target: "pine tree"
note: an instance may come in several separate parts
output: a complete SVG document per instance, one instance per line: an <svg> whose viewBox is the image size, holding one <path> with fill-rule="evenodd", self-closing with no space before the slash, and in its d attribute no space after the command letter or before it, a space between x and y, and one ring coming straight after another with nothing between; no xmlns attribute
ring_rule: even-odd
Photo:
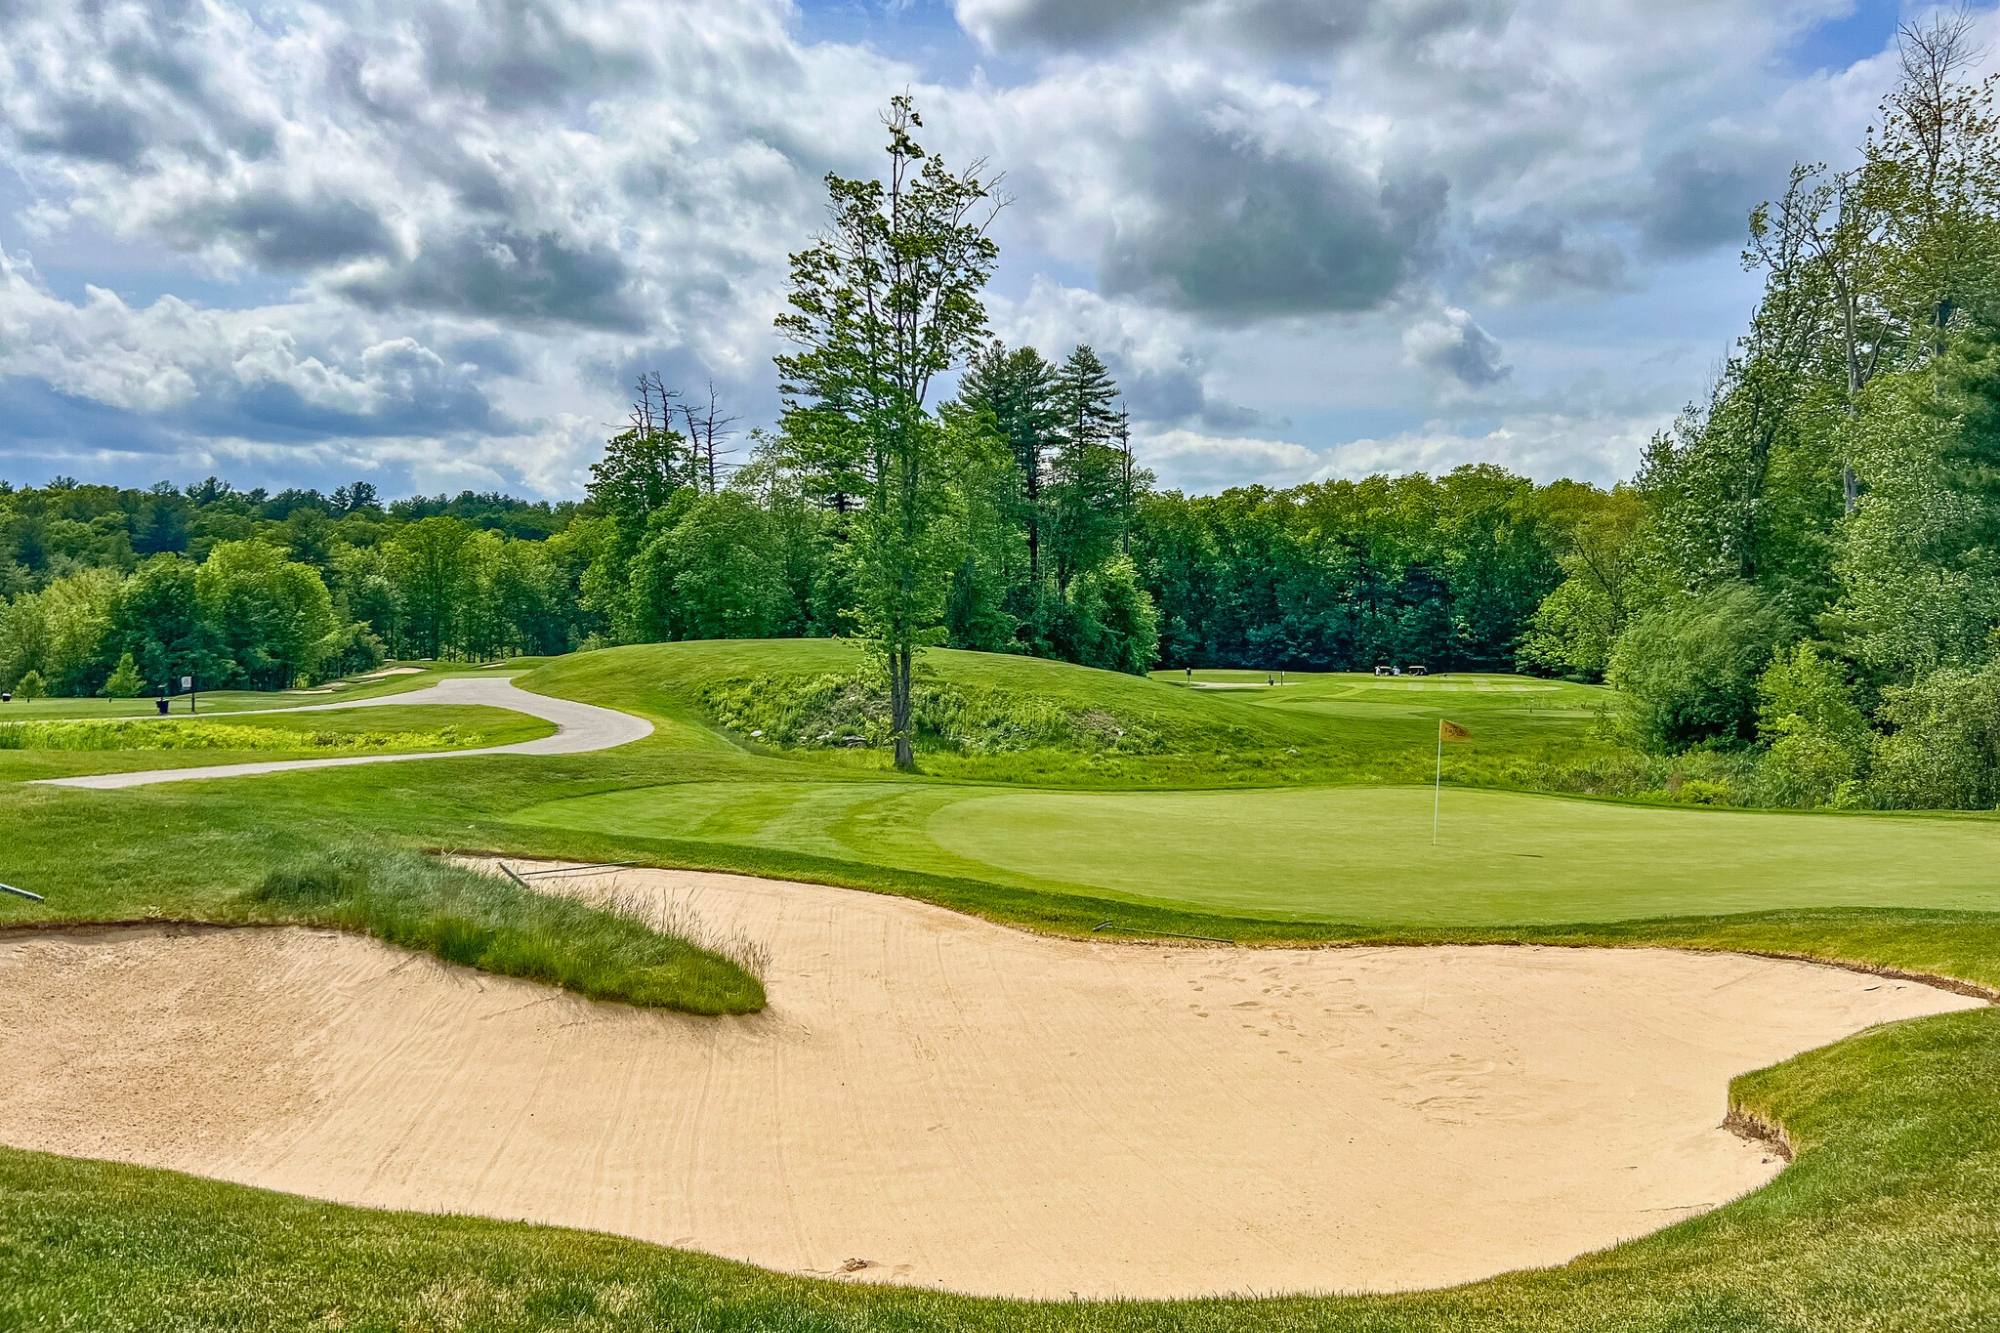
<svg viewBox="0 0 2000 1333"><path fill-rule="evenodd" d="M1053 570L1058 590L1066 594L1077 576L1093 569L1112 553L1119 524L1117 501L1122 464L1116 441L1120 416L1114 407L1118 392L1104 364L1087 344L1073 350L1056 375L1054 398L1061 421L1061 433L1053 456L1048 490Z"/></svg>
<svg viewBox="0 0 2000 1333"><path fill-rule="evenodd" d="M1060 438L1061 419L1056 397L1056 369L1031 346L1010 350L997 340L975 356L961 385L960 402L970 408L990 411L996 429L1007 444L1020 476L1020 523L1025 536L1029 565L1029 583L1040 582L1049 452Z"/></svg>

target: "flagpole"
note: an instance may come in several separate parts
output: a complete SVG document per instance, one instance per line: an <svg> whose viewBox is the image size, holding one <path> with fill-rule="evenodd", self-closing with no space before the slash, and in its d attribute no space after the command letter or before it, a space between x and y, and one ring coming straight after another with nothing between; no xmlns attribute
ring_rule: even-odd
<svg viewBox="0 0 2000 1333"><path fill-rule="evenodd" d="M1437 846L1439 826L1439 815L1441 800L1441 766L1442 762L1443 720L1438 723L1436 771L1434 781L1434 800L1432 845Z"/></svg>

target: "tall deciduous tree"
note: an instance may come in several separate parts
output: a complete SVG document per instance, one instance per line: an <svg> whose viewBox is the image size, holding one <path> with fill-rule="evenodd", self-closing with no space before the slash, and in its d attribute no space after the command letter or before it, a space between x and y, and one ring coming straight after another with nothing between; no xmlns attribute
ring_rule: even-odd
<svg viewBox="0 0 2000 1333"><path fill-rule="evenodd" d="M912 678L916 651L941 623L949 556L944 534L941 479L947 435L925 409L932 384L977 347L986 326L981 294L998 254L987 228L1000 204L979 163L957 173L923 150L913 135L923 125L910 97L901 94L886 113L889 167L882 181L828 176L830 230L791 259L790 309L776 324L797 350L777 357L788 432L815 441L826 463L864 483L866 500L853 526L858 611L885 665L895 764L913 769Z"/></svg>

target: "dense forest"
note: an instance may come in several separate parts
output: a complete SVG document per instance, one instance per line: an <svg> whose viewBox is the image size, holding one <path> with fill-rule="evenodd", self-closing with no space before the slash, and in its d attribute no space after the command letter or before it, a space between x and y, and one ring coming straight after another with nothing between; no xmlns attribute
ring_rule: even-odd
<svg viewBox="0 0 2000 1333"><path fill-rule="evenodd" d="M579 503L545 505L474 493L382 503L365 481L334 491L241 492L220 481L139 491L57 482L0 493L0 687L78 694L154 687L188 671L216 684L293 685L399 656L476 658L682 638L857 635L880 647L893 707L924 643L1032 654L1136 673L1157 664L1298 669L1509 669L1611 682L1623 692L1620 738L1639 752L1679 757L1673 791L1687 798L1794 805L1994 806L2000 786L2000 144L1991 83L1970 82L1966 21L1947 16L1903 31L1901 75L1850 169L1802 164L1749 219L1745 263L1764 275L1762 302L1707 393L1652 443L1634 480L1609 491L1569 480L1539 485L1496 466L1204 495L1159 490L1135 456L1117 384L1093 348L1004 347L989 336L979 296L998 258L987 228L999 202L975 171L954 174L915 143L922 121L906 97L892 102L884 180L829 179L829 229L795 255L777 369L785 410L775 427L740 433L715 400L645 375Z"/></svg>
<svg viewBox="0 0 2000 1333"><path fill-rule="evenodd" d="M99 694L129 651L139 676L134 692L192 673L217 686L282 687L364 669L388 656L484 659L625 642L732 636L816 636L856 632L837 509L803 493L772 440L726 477L648 486L651 442L626 433L610 442L586 502L546 505L475 493L380 502L365 481L332 492L239 490L214 478L186 488L116 489L65 480L0 494L0 688L13 689L32 671L42 693ZM1136 485L1129 503L1077 502L1068 473L1051 469L1033 506L1000 467L981 474L988 525L947 576L941 643L1054 656L1127 670L1170 664L1336 669L1385 663L1512 668L1536 606L1557 583L1583 517L1600 514L1614 498L1572 482L1540 487L1496 468L1190 497ZM685 451L665 464L685 471Z"/></svg>

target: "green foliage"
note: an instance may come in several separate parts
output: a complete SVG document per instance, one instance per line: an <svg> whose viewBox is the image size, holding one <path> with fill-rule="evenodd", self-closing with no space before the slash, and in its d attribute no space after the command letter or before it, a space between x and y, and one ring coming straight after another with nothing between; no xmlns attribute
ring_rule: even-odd
<svg viewBox="0 0 2000 1333"><path fill-rule="evenodd" d="M1136 568L1129 559L1120 555L1094 567L1072 584L1068 601L1070 613L1065 629L1072 648L1066 656L1083 665L1142 675L1150 669L1157 658L1159 638L1157 614L1150 596L1140 584Z"/></svg>
<svg viewBox="0 0 2000 1333"><path fill-rule="evenodd" d="M1885 807L1919 809L1993 809L2000 801L2000 661L1991 661L1977 668L1953 668L1937 671L1910 685L1888 690L1880 714L1893 729L1877 741L1868 788L1874 801Z"/></svg>
<svg viewBox="0 0 2000 1333"><path fill-rule="evenodd" d="M918 751L968 755L996 755L1047 747L1089 752L1156 753L1166 747L1162 734L1140 719L1107 710L993 689L954 685L920 670L912 692ZM830 675L780 681L720 682L697 690L696 697L722 727L767 744L795 748L848 748L860 743L879 748L889 737L891 720L887 692L873 675Z"/></svg>
<svg viewBox="0 0 2000 1333"><path fill-rule="evenodd" d="M798 350L777 357L787 432L806 442L827 494L863 493L867 498L850 524L857 621L873 642L886 673L896 763L912 765L911 685L917 648L941 630L946 605L945 576L953 563L945 488L951 435L925 409L932 380L962 362L981 341L986 323L981 294L998 255L988 234L990 188L972 172L956 175L914 141L922 122L908 94L891 98L886 180L857 180L828 175L832 231L792 257L789 308L775 323Z"/></svg>
<svg viewBox="0 0 2000 1333"><path fill-rule="evenodd" d="M18 699L31 702L41 697L47 692L45 683L39 672L31 669L21 676L13 687L13 692Z"/></svg>
<svg viewBox="0 0 2000 1333"><path fill-rule="evenodd" d="M1759 762L1757 791L1759 804L1798 808L1850 806L1859 800L1856 784L1867 762L1872 737L1866 721L1837 665L1810 642L1802 642L1774 659L1758 681L1758 731L1769 747Z"/></svg>
<svg viewBox="0 0 2000 1333"><path fill-rule="evenodd" d="M635 594L650 637L669 639L708 638L759 638L774 632L786 614L788 595L771 523L750 498L734 490L705 495L683 490L677 500L653 518L650 537L640 549L632 567Z"/></svg>
<svg viewBox="0 0 2000 1333"><path fill-rule="evenodd" d="M196 573L195 592L203 617L216 631L222 656L228 665L225 679L208 684L246 683L254 688L285 688L310 677L318 669L327 637L334 629L331 599L317 570L287 560L278 547L258 540L222 543L211 551Z"/></svg>
<svg viewBox="0 0 2000 1333"><path fill-rule="evenodd" d="M1757 803L1764 806L1798 808L1843 808L1857 804L1856 780L1859 775L1859 761L1853 747L1817 728L1804 726L1779 734L1759 760L1757 779Z"/></svg>
<svg viewBox="0 0 2000 1333"><path fill-rule="evenodd" d="M1705 594L1687 596L1635 618L1615 646L1607 680L1624 695L1626 721L1635 744L1654 753L1668 753L1700 744L1740 744L1755 738L1759 679L1775 651L1791 632L1787 619L1748 584L1735 583Z"/></svg>
<svg viewBox="0 0 2000 1333"><path fill-rule="evenodd" d="M1903 684L1940 667L1969 664L1983 655L1988 628L2000 619L2000 555L1987 543L1997 517L1978 493L1965 487L1952 460L1966 450L1963 403L1937 393L1938 372L1926 369L1879 377L1864 393L1845 437L1863 491L1843 528L1835 566L1841 593L1827 620L1847 652L1876 681ZM1988 391L2000 393L1999 380Z"/></svg>
<svg viewBox="0 0 2000 1333"><path fill-rule="evenodd" d="M1115 445L1121 418L1114 407L1117 391L1103 362L1087 344L1074 349L1055 376L1050 396L1058 431L1046 494L1048 559L1057 590L1067 596L1078 576L1098 568L1116 549L1121 526L1119 479L1120 455Z"/></svg>
<svg viewBox="0 0 2000 1333"><path fill-rule="evenodd" d="M1645 507L1637 491L1624 485L1609 492L1566 480L1546 487L1535 497L1537 515L1564 578L1534 609L1522 637L1517 659L1525 667L1592 680L1601 679L1609 665L1612 648L1630 613L1640 547L1636 538Z"/></svg>
<svg viewBox="0 0 2000 1333"><path fill-rule="evenodd" d="M139 673L132 653L128 651L122 654L115 668L107 679L104 692L109 698L133 698L145 691L146 683Z"/></svg>

